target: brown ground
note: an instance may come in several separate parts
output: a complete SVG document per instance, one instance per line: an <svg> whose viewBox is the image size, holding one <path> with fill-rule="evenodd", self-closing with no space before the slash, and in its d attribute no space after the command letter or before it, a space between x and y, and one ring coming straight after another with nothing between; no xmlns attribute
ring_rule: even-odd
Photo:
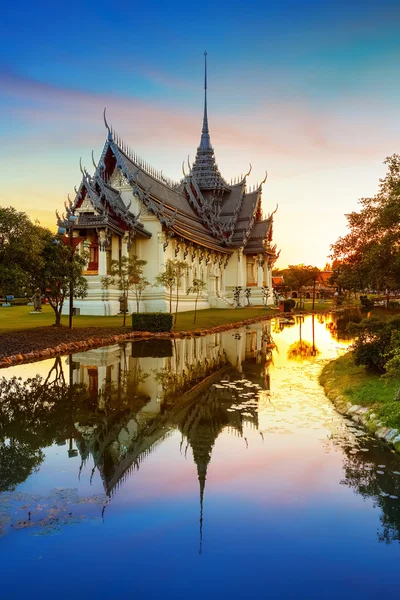
<svg viewBox="0 0 400 600"><path fill-rule="evenodd" d="M122 327L114 328L109 327L105 328L95 327L71 329L65 327L44 327L32 329L6 332L0 334L0 358L20 354L25 354L33 351L37 351L55 347L59 344L73 342L84 341L90 338L108 338L112 336L128 333L131 329Z"/></svg>

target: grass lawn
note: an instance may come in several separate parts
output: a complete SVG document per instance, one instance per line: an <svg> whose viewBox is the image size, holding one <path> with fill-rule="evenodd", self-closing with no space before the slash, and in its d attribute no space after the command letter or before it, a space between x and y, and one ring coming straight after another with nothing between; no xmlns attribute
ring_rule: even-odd
<svg viewBox="0 0 400 600"><path fill-rule="evenodd" d="M194 311L178 313L177 324L174 330L184 330L196 328L207 328L221 324L241 321L256 316L272 316L278 311L257 307L249 307L241 309L210 309L198 311L195 327L193 323ZM54 325L54 313L50 306L42 305L42 314L30 314L32 306L22 306L0 307L0 332L27 329ZM122 327L123 317L119 315L113 316L84 316L80 315L73 318L73 328L88 327L108 327L113 328ZM68 315L62 317L62 325L68 326ZM127 315L126 322L130 328L130 315Z"/></svg>
<svg viewBox="0 0 400 600"><path fill-rule="evenodd" d="M367 372L364 367L358 367L354 364L351 351L336 360L331 362L324 367L320 377L320 382L323 386L328 380L337 392L353 404L355 404L373 409L377 416L386 426L394 428L400 429L400 402L394 400L396 393L400 386L400 377L395 379L386 379L372 373Z"/></svg>
<svg viewBox="0 0 400 600"><path fill-rule="evenodd" d="M0 307L0 332L25 329L31 329L37 327L50 326L54 324L55 318L54 312L49 305L42 305L42 314L30 314L33 306L22 306ZM82 327L117 327L122 326L123 317L118 315L116 316L77 316L73 318L73 325L75 328ZM62 317L62 325L68 326L68 315ZM127 315L127 324L129 324L129 315Z"/></svg>
<svg viewBox="0 0 400 600"><path fill-rule="evenodd" d="M277 314L278 310L252 306L239 309L209 309L197 311L196 325L193 324L194 311L180 312L174 330L185 330L197 328L208 328L218 325L237 322L257 316L273 316ZM49 305L42 305L42 314L30 314L32 306L22 306L0 307L0 332L28 329L54 325L54 313ZM80 315L73 318L73 328L88 327L106 327L115 328L122 327L123 317L119 315L113 316L86 316ZM315 311L324 311L332 308L332 301L316 302ZM311 311L312 301L306 301L304 311ZM62 325L68 326L68 315L62 317ZM130 327L130 316L127 314L126 325Z"/></svg>

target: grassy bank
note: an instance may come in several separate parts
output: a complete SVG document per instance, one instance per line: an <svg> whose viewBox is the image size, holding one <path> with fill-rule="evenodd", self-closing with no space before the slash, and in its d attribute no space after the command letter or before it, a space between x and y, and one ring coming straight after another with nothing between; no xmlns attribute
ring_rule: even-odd
<svg viewBox="0 0 400 600"><path fill-rule="evenodd" d="M328 396L343 413L348 403L369 409L369 414L374 416L366 420L367 428L374 433L381 427L400 429L400 402L394 400L396 393L400 386L400 378L388 380L366 371L364 367L358 367L354 364L351 351L336 360L329 363L325 366L320 376L320 382ZM400 443L395 446L400 451Z"/></svg>

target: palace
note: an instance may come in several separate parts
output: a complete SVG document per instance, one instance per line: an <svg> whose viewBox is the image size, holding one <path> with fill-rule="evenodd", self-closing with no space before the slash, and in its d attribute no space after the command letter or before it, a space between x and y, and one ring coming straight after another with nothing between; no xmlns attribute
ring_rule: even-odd
<svg viewBox="0 0 400 600"><path fill-rule="evenodd" d="M268 286L271 294L267 302L272 303L272 267L277 257L276 248L272 244L273 213L265 218L262 213L261 198L263 182L251 188L246 183L250 172L228 184L219 171L210 138L207 109L207 66L205 61L204 104L203 124L200 143L193 166L188 162L188 172L182 165L183 179L175 183L153 168L136 155L107 123L105 110L104 120L108 133L103 151L92 176L81 165L82 179L74 200L70 200L66 212L76 217L73 228L74 245L80 253L86 251L89 257L85 273L88 283L88 295L83 299L75 299L74 304L82 314L102 315L118 313L120 309L118 285L111 286L104 291L101 279L109 273L111 261L134 255L147 261L143 274L150 283L143 293L139 309L145 312L168 310L168 293L164 287L154 285L156 276L163 272L167 259L185 261L187 266L179 294L179 310L184 311L194 309L195 294L186 294L194 279L202 279L207 287L199 299L198 308L233 306L234 289L238 286L251 288L251 304L263 304L263 286ZM137 307L132 293L128 300L128 311L135 312ZM58 216L60 225L66 223Z"/></svg>

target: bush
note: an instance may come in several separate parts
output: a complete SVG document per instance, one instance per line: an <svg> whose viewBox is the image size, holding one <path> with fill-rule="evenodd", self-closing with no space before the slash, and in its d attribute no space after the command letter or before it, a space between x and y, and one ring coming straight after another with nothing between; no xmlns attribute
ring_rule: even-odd
<svg viewBox="0 0 400 600"><path fill-rule="evenodd" d="M296 303L295 300L290 298L291 299L286 299L284 302L284 312L289 312L294 308Z"/></svg>
<svg viewBox="0 0 400 600"><path fill-rule="evenodd" d="M362 310L363 309L370 309L374 307L374 302L373 300L368 298L367 295L360 295L360 301Z"/></svg>
<svg viewBox="0 0 400 600"><path fill-rule="evenodd" d="M387 365L398 353L399 338L398 333L400 329L400 316L396 316L388 319L380 319L376 317L362 320L359 324L350 324L348 329L351 334L358 336L353 346L355 365L364 365L368 369L382 373L387 372Z"/></svg>
<svg viewBox="0 0 400 600"><path fill-rule="evenodd" d="M164 332L171 331L173 319L173 315L169 313L132 313L132 329L135 331Z"/></svg>

